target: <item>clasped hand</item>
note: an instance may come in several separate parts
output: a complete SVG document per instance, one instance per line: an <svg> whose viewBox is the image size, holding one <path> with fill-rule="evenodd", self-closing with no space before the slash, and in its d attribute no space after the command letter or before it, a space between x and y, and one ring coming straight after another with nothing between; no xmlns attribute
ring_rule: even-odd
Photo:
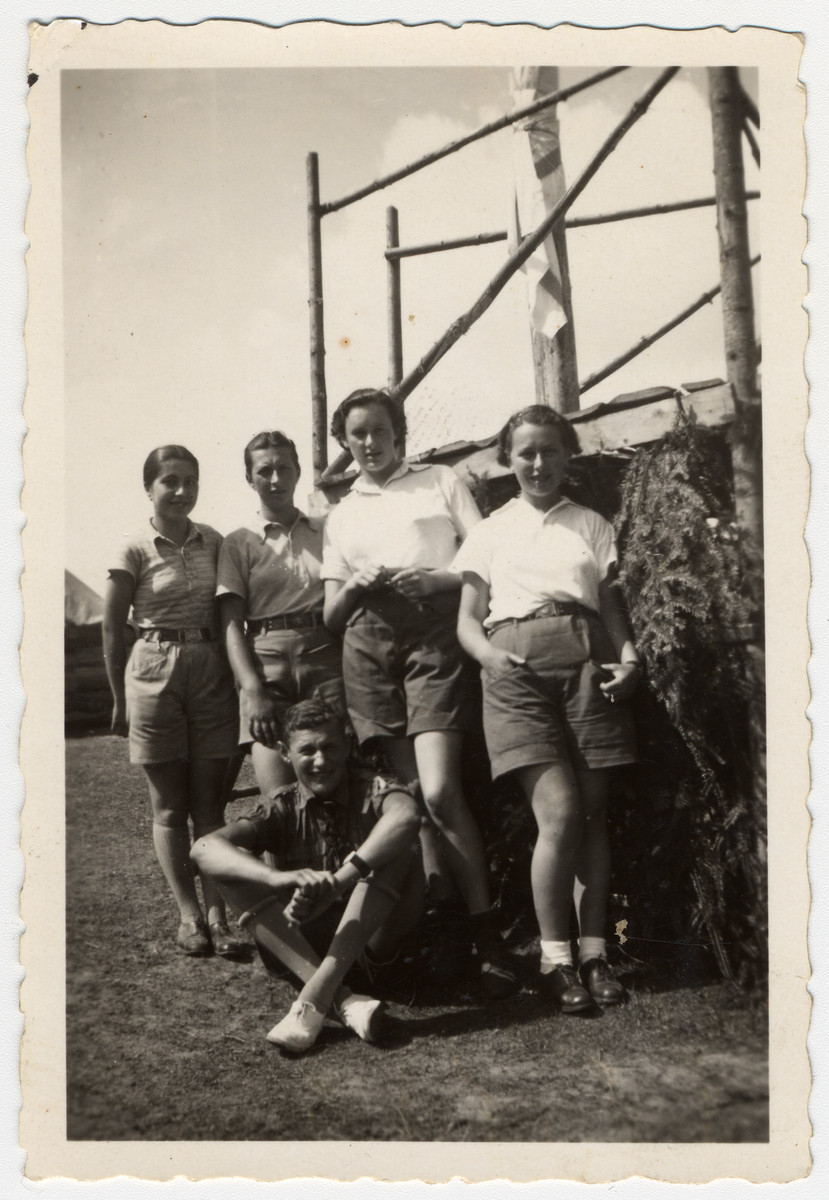
<svg viewBox="0 0 829 1200"><path fill-rule="evenodd" d="M292 924L301 924L320 916L340 896L340 889L332 872L303 869L294 873L295 877L295 890L284 911L287 918Z"/></svg>

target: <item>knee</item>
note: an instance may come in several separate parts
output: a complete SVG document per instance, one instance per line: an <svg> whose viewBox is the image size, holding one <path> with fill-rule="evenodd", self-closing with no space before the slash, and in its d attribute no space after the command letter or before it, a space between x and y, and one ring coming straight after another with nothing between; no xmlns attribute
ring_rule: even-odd
<svg viewBox="0 0 829 1200"><path fill-rule="evenodd" d="M183 828L187 826L188 820L188 812L183 808L160 805L155 807L153 814L153 824L165 828Z"/></svg>
<svg viewBox="0 0 829 1200"><path fill-rule="evenodd" d="M444 782L438 787L423 794L423 801L431 819L439 829L453 829L456 823L458 812L464 801L459 789L448 782Z"/></svg>
<svg viewBox="0 0 829 1200"><path fill-rule="evenodd" d="M576 806L555 806L536 813L540 841L560 847L575 847L581 838L584 827L583 817Z"/></svg>

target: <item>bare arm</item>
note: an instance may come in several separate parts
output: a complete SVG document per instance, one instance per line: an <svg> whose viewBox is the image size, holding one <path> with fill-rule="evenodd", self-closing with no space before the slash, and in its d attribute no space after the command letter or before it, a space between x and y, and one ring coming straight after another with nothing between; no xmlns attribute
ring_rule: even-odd
<svg viewBox="0 0 829 1200"><path fill-rule="evenodd" d="M256 740L273 749L281 736L277 710L273 700L257 672L253 655L246 638L244 629L246 605L242 597L228 593L219 596L219 618L230 664L239 688L245 693L247 710L250 714L250 734Z"/></svg>
<svg viewBox="0 0 829 1200"><path fill-rule="evenodd" d="M104 657L108 680L113 698L111 725L112 732L120 736L126 736L128 731L125 694L125 672L127 657L125 630L134 593L135 587L132 576L127 571L114 571L109 578L105 594L102 632Z"/></svg>
<svg viewBox="0 0 829 1200"><path fill-rule="evenodd" d="M381 817L355 853L370 870L378 871L404 853L416 840L420 831L421 819L416 802L407 792L389 792L383 800ZM303 922L318 916L338 898L353 887L361 877L361 872L354 863L345 861L333 875L330 888L323 884L317 887L301 887L292 898L289 911L290 919Z"/></svg>
<svg viewBox="0 0 829 1200"><path fill-rule="evenodd" d="M312 887L325 877L330 878L329 873L303 869L291 871L281 871L268 865L251 852L256 846L256 837L254 826L248 821L243 819L231 823L197 840L191 849L191 857L201 871L207 875L222 882L259 884L275 891L308 885Z"/></svg>
<svg viewBox="0 0 829 1200"><path fill-rule="evenodd" d="M506 670L514 663L524 663L524 658L493 646L487 637L483 623L489 612L490 598L490 586L474 572L464 572L458 620L458 639L462 647L486 670L493 674Z"/></svg>
<svg viewBox="0 0 829 1200"><path fill-rule="evenodd" d="M611 698L624 698L633 691L640 677L641 669L639 658L627 618L615 582L616 570L612 568L605 579L599 585L599 616L609 635L616 653L617 662L600 664L612 673L613 678L599 686Z"/></svg>
<svg viewBox="0 0 829 1200"><path fill-rule="evenodd" d="M353 573L347 581L333 580L325 580L324 586L325 594L323 616L327 628L337 635L341 635L350 616L359 605L364 592L387 581L388 576L384 567L374 563L367 563L359 570Z"/></svg>

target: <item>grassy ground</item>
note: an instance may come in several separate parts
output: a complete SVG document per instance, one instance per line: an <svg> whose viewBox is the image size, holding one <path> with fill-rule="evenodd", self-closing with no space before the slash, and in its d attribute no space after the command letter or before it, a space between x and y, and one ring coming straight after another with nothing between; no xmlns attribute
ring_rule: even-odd
<svg viewBox="0 0 829 1200"><path fill-rule="evenodd" d="M327 1027L313 1052L299 1060L283 1057L263 1036L292 1002L291 986L268 978L256 960L186 959L173 946L177 920L153 855L145 787L139 770L127 767L125 743L106 736L67 743L67 963L68 1137L82 1139L593 1141L764 1141L768 1136L766 1012L719 984L691 987L635 982L628 1006L588 1019L552 1014L530 987L503 1005L483 1009L473 1003L392 1004L393 1034L384 1048L368 1047L342 1028ZM247 802L239 800L228 813L244 811Z"/></svg>

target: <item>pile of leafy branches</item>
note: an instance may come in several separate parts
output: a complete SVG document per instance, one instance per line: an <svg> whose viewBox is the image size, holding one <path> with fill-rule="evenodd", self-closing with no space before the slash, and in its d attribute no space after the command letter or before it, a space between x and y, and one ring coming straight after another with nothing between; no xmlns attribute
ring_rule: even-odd
<svg viewBox="0 0 829 1200"><path fill-rule="evenodd" d="M647 679L638 709L642 758L636 803L625 809L616 852L650 881L642 906L667 905L681 924L708 944L724 977L747 987L764 980L766 969L765 781L762 777L762 696L753 672L750 644L759 636L755 581L747 565L742 533L734 521L732 478L725 436L680 415L673 431L656 446L636 453L625 477L616 524L622 566L620 579ZM670 929L671 913L640 913L645 925Z"/></svg>

